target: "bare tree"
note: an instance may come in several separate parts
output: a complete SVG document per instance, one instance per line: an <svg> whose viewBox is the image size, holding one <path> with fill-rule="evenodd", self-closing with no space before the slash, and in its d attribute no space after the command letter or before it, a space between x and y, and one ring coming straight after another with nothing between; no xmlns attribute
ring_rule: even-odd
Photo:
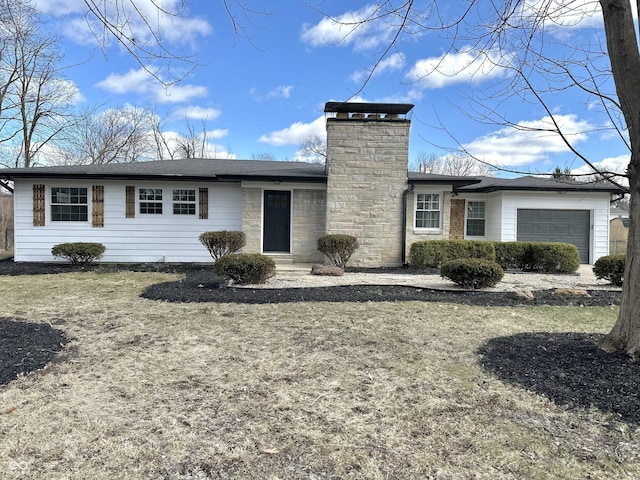
<svg viewBox="0 0 640 480"><path fill-rule="evenodd" d="M479 161L472 157L466 155L455 153L450 153L442 156L422 152L418 154L416 161L417 165L417 171L424 173L441 174L455 176L494 176L496 170L485 163Z"/></svg>
<svg viewBox="0 0 640 480"><path fill-rule="evenodd" d="M550 0L493 2L488 0L470 0L459 10L449 9L449 3L436 0L382 0L375 2L368 16L349 23L333 18L334 22L347 26L352 33L362 26L384 21L391 34L387 47L380 54L377 66L404 36L411 36L413 41L429 32L451 33L450 53L463 51L473 59L462 68L474 69L473 75L479 75L493 69L501 69L503 81L478 98L470 115L475 119L546 135L556 135L575 156L581 159L602 177L614 181L621 172L600 171L588 153L579 151L577 139L580 133L567 128L554 110L553 103L556 99L566 100L566 91L570 89L582 95L586 105L597 105L612 131L617 133L622 144L629 149L630 159L626 172L630 197L630 224L622 303L616 324L600 345L607 351L624 351L634 357L640 357L640 114L640 56L632 9L632 0ZM606 46L592 40L584 45L577 45L566 55L558 57L558 46L567 44L552 35L566 21L575 24L598 13L598 8L602 15ZM546 112L545 125L526 125L506 118L501 103L511 100L539 106ZM452 73L442 70L443 64L435 63L424 75Z"/></svg>
<svg viewBox="0 0 640 480"><path fill-rule="evenodd" d="M3 153L1 163L6 166L29 167L34 164L39 153L69 125L69 118L67 113L76 92L71 83L66 81L61 74L60 65L62 59L57 38L44 32L36 13L28 4L20 1L0 0L0 100L0 141Z"/></svg>
<svg viewBox="0 0 640 480"><path fill-rule="evenodd" d="M99 113L94 110L86 111L80 114L74 124L74 128L68 130L57 144L57 148L50 151L50 156L55 159L51 163L64 164L104 164L142 161L156 158L156 151L154 131L155 121L155 112L139 107L122 107L107 109Z"/></svg>
<svg viewBox="0 0 640 480"><path fill-rule="evenodd" d="M268 152L261 152L257 153L252 153L250 157L251 160L260 160L271 161L276 160L275 156L272 154Z"/></svg>
<svg viewBox="0 0 640 480"><path fill-rule="evenodd" d="M187 120L186 123L186 134L180 134L175 140L175 158L182 158L186 159L193 158L207 158L211 156L208 146L207 130L205 122L202 123L202 131L200 132L196 130L192 123Z"/></svg>
<svg viewBox="0 0 640 480"><path fill-rule="evenodd" d="M317 135L307 135L302 141L298 150L298 155L303 159L311 163L325 163L326 159L326 149L327 151L326 141Z"/></svg>
<svg viewBox="0 0 640 480"><path fill-rule="evenodd" d="M0 191L0 248L7 250L12 246L12 239L11 234L13 230L13 197L6 193Z"/></svg>

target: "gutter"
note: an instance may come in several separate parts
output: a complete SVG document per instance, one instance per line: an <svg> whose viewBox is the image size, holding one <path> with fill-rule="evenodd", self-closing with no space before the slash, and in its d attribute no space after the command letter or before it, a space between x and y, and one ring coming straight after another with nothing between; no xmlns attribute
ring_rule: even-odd
<svg viewBox="0 0 640 480"><path fill-rule="evenodd" d="M407 219L407 202L409 193L413 192L415 187L415 183L409 183L408 188L403 191L402 200L402 236L401 234L402 242L402 265L405 269L408 267L406 251L407 231L406 227Z"/></svg>

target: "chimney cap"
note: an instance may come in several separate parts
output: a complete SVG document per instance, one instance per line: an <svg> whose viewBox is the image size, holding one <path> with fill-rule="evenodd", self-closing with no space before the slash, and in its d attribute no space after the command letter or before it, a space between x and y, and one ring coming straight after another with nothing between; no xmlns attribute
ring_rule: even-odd
<svg viewBox="0 0 640 480"><path fill-rule="evenodd" d="M415 106L411 104L379 103L336 102L326 102L324 112L331 113L338 113L342 112L353 113L378 114L396 114L405 115Z"/></svg>

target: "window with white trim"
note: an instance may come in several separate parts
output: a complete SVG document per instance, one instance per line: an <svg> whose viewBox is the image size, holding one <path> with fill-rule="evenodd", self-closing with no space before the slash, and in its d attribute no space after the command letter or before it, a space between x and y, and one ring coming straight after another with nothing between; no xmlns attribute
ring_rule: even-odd
<svg viewBox="0 0 640 480"><path fill-rule="evenodd" d="M467 201L467 215L466 236L485 236L485 201Z"/></svg>
<svg viewBox="0 0 640 480"><path fill-rule="evenodd" d="M196 215L196 189L173 189L173 214L178 215Z"/></svg>
<svg viewBox="0 0 640 480"><path fill-rule="evenodd" d="M87 188L83 187L51 187L51 221L60 221L83 222L88 221L88 201Z"/></svg>
<svg viewBox="0 0 640 480"><path fill-rule="evenodd" d="M415 228L419 228L440 229L441 195L437 193L416 193L416 200L415 223Z"/></svg>
<svg viewBox="0 0 640 480"><path fill-rule="evenodd" d="M139 208L141 214L163 214L162 197L162 189L140 188L139 191Z"/></svg>

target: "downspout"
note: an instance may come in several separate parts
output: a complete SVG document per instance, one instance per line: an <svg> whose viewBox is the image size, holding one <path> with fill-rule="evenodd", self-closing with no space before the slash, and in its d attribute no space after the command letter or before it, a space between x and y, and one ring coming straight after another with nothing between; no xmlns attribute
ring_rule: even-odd
<svg viewBox="0 0 640 480"><path fill-rule="evenodd" d="M405 269L408 267L406 251L407 231L406 225L407 221L407 202L409 193L413 192L415 185L411 182L406 190L403 191L402 200L402 245L402 265Z"/></svg>

